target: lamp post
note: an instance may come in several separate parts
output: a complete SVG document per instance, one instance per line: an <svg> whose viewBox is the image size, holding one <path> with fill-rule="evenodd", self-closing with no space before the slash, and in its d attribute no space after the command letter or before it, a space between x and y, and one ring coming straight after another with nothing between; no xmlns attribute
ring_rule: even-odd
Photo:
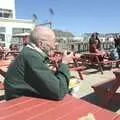
<svg viewBox="0 0 120 120"><path fill-rule="evenodd" d="M44 23L38 24L38 26L41 25L49 25L52 30L52 23L53 22L49 21Z"/></svg>
<svg viewBox="0 0 120 120"><path fill-rule="evenodd" d="M48 21L50 25L50 27L51 29L53 24L52 23L52 17L54 14L54 12L52 8L49 8L49 10L50 16Z"/></svg>
<svg viewBox="0 0 120 120"><path fill-rule="evenodd" d="M36 25L34 26L43 25L49 25L49 26L52 30L52 25L53 25L52 21L52 17L54 14L54 12L52 8L49 8L49 20L48 18L47 22L42 23L38 24L38 18L36 14L33 14L33 23Z"/></svg>

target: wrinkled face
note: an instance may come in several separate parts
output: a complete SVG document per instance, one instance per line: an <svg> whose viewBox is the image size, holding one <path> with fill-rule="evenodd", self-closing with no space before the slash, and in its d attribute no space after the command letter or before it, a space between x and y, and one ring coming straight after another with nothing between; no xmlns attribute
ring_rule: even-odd
<svg viewBox="0 0 120 120"><path fill-rule="evenodd" d="M53 31L51 29L47 28L42 28L44 29L40 29L39 33L40 39L39 37L40 43L39 41L39 46L43 46L42 47L48 50L53 49L54 49L55 45L55 35Z"/></svg>
<svg viewBox="0 0 120 120"><path fill-rule="evenodd" d="M54 49L55 45L55 35L52 33L48 34L45 35L45 40L43 42L44 47L46 47L48 49Z"/></svg>

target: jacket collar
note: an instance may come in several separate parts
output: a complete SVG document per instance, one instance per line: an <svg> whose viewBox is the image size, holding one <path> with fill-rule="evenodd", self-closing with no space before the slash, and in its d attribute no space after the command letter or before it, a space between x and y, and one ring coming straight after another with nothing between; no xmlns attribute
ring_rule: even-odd
<svg viewBox="0 0 120 120"><path fill-rule="evenodd" d="M41 49L36 46L35 44L31 43L27 44L26 48L27 47L34 50L38 52L44 57L46 57L44 58L48 57L46 53Z"/></svg>

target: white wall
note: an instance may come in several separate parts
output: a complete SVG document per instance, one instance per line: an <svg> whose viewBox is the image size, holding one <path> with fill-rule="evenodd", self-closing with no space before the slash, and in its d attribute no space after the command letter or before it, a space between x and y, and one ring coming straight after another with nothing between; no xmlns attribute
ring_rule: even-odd
<svg viewBox="0 0 120 120"><path fill-rule="evenodd" d="M31 21L31 24L30 22L26 23L28 22L23 23L25 22L20 22L16 21L16 22L14 21L10 22L6 21L7 22L1 22L0 20L0 27L5 27L6 28L5 37L5 44L7 48L9 45L10 45L12 36L12 28L27 28L31 29L35 26L34 25Z"/></svg>
<svg viewBox="0 0 120 120"><path fill-rule="evenodd" d="M6 9L10 9L13 10L13 18L15 18L15 0L0 0L0 8Z"/></svg>

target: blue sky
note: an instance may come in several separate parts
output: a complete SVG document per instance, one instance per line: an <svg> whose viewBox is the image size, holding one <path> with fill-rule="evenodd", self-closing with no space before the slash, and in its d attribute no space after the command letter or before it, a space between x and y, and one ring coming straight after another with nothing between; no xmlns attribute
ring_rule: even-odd
<svg viewBox="0 0 120 120"><path fill-rule="evenodd" d="M16 0L16 16L17 18L28 19L32 19L32 16L34 12L38 17L40 23L42 23L48 20L49 19L51 19L54 25L54 28L72 32L77 35L80 35L80 33L89 32L100 32L104 33L111 32L120 32L120 0ZM52 8L54 12L54 15L52 16L50 15L49 8Z"/></svg>

